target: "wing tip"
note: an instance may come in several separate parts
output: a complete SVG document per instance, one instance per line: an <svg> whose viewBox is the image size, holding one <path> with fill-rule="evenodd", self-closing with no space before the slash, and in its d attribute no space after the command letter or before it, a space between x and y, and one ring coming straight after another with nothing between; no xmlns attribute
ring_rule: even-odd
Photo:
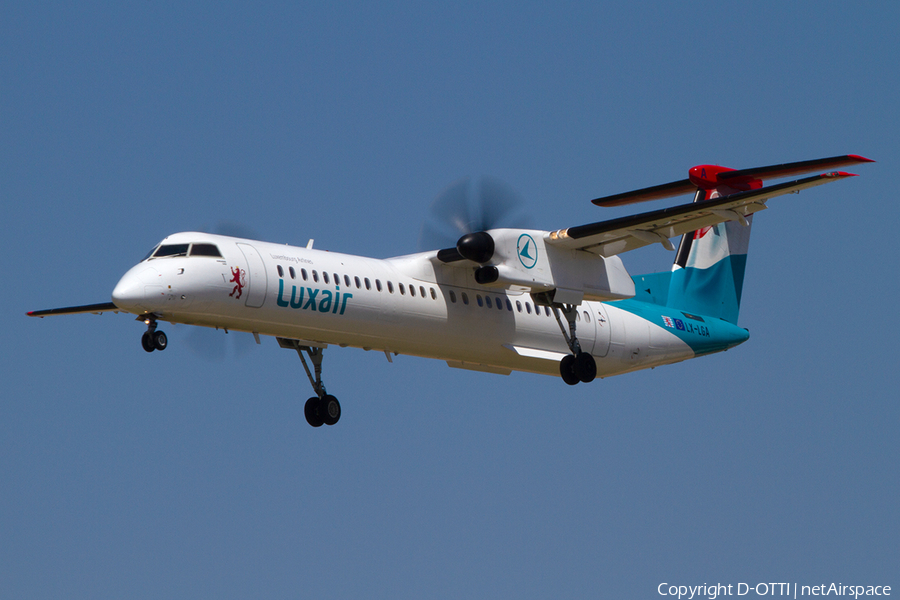
<svg viewBox="0 0 900 600"><path fill-rule="evenodd" d="M860 155L851 154L847 157L859 162L864 162L862 163L871 162L876 162L875 160L869 159L865 157L860 156Z"/></svg>

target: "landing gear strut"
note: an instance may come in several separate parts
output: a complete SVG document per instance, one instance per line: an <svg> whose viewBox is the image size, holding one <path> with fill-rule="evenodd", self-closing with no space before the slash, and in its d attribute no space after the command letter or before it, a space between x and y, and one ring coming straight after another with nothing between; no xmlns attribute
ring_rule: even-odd
<svg viewBox="0 0 900 600"><path fill-rule="evenodd" d="M142 320L147 324L148 328L146 332L142 335L141 342L143 349L148 353L157 350L161 351L166 349L167 345L167 335L162 331L157 331L157 323L155 315L143 316L137 319Z"/></svg>
<svg viewBox="0 0 900 600"><path fill-rule="evenodd" d="M545 304L551 307L561 331L572 354L566 355L560 362L560 374L565 383L569 385L575 385L580 382L588 383L594 380L597 374L597 366L595 360L591 354L582 350L576 335L576 323L577 305L553 303L545 293L534 300L543 300ZM566 318L567 326L563 324L562 315Z"/></svg>
<svg viewBox="0 0 900 600"><path fill-rule="evenodd" d="M296 349L316 396L309 398L306 402L304 408L304 414L307 421L312 427L319 427L323 425L335 425L341 417L341 407L337 398L326 393L325 387L321 377L323 353L324 348L307 346L302 345L300 341L278 338L279 343L282 347ZM304 353L308 356L313 365L313 372L309 368Z"/></svg>

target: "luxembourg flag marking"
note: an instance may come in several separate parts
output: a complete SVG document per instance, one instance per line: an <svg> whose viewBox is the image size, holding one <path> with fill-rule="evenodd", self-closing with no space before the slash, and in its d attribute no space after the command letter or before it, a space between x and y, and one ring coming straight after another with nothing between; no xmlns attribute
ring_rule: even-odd
<svg viewBox="0 0 900 600"><path fill-rule="evenodd" d="M665 325L666 326L670 328L675 328L674 322L673 322L672 318L671 318L667 316L662 316L663 321Z"/></svg>

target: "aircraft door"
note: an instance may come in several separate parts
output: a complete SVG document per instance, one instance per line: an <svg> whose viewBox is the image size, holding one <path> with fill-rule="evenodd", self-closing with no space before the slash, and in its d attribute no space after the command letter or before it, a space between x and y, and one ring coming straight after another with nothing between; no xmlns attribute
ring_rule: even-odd
<svg viewBox="0 0 900 600"><path fill-rule="evenodd" d="M247 295L246 306L256 308L261 307L265 301L267 289L267 277L264 264L260 255L254 247L248 244L242 243L236 243L247 261L247 281L246 285L249 289Z"/></svg>
<svg viewBox="0 0 900 600"><path fill-rule="evenodd" d="M611 337L610 326L604 303L591 303L587 305L587 309L595 324L594 344L592 354L598 357L605 357L609 351Z"/></svg>

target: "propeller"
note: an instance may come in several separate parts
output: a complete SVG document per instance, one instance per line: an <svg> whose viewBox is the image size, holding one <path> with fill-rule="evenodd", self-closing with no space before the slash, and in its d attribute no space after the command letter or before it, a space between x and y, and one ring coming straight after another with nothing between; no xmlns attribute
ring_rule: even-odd
<svg viewBox="0 0 900 600"><path fill-rule="evenodd" d="M524 201L510 186L496 178L484 176L475 181L470 178L466 178L456 181L439 194L430 206L429 213L420 231L418 246L420 251L455 247L461 237L486 230L503 227L528 228L528 219L523 210Z"/></svg>

